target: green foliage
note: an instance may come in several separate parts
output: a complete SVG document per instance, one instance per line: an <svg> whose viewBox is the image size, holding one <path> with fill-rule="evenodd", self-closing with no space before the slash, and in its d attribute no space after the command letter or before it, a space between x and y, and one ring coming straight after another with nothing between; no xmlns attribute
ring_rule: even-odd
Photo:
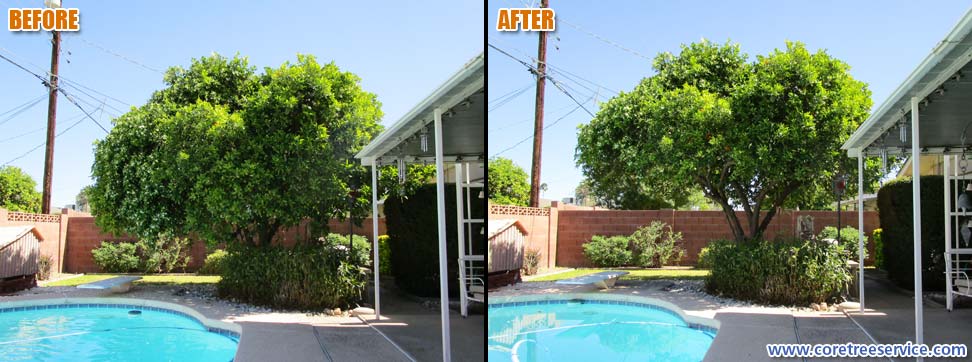
<svg viewBox="0 0 972 362"><path fill-rule="evenodd" d="M162 235L155 238L139 240L136 244L140 253L141 259L141 268L144 273L170 273L177 270L184 270L191 260L190 252L191 240L183 237L175 237Z"/></svg>
<svg viewBox="0 0 972 362"><path fill-rule="evenodd" d="M882 239L882 228L874 229L872 236L874 243L875 256L874 258L875 262L875 266L879 269L885 269L884 254L883 252L884 246Z"/></svg>
<svg viewBox="0 0 972 362"><path fill-rule="evenodd" d="M225 249L217 249L206 256L203 266L197 271L197 274L202 275L219 275L223 274L228 254Z"/></svg>
<svg viewBox="0 0 972 362"><path fill-rule="evenodd" d="M512 160L500 157L494 157L489 160L488 165L487 185L488 199L497 204L508 205L527 206L529 202L530 192L530 186L528 180L528 174L521 168L512 162Z"/></svg>
<svg viewBox="0 0 972 362"><path fill-rule="evenodd" d="M766 303L790 305L807 305L814 303L835 301L851 277L846 266L847 254L842 245L800 240L780 240L776 241L754 241L741 243L732 241L714 241L709 244L706 258L711 266L711 272L706 279L706 288L710 293L727 296L738 299Z"/></svg>
<svg viewBox="0 0 972 362"><path fill-rule="evenodd" d="M859 238L859 230L850 226L846 226L841 229L839 238L838 238L836 226L828 226L823 228L817 237L818 240L829 239L837 240L847 252L850 259L857 260L859 256L858 254ZM869 256L867 248L868 237L864 236L864 246L865 244L864 255L865 259Z"/></svg>
<svg viewBox="0 0 972 362"><path fill-rule="evenodd" d="M883 263L889 279L901 288L914 289L913 234L913 221L912 184L910 179L887 182L878 192L878 204L881 230ZM944 183L943 176L920 176L922 241L921 264L923 289L930 291L941 291L945 289L944 231L942 226L944 222Z"/></svg>
<svg viewBox="0 0 972 362"><path fill-rule="evenodd" d="M103 241L99 248L92 249L92 254L95 264L98 265L102 272L117 273L125 273L137 271L142 264L137 253L138 249L135 243L123 242L115 243Z"/></svg>
<svg viewBox="0 0 972 362"><path fill-rule="evenodd" d="M632 250L632 261L634 265L642 267L660 267L670 263L679 261L684 255L685 251L680 245L682 238L682 234L674 232L667 224L661 221L654 221L647 225L642 227L635 231L629 238L630 245Z"/></svg>
<svg viewBox="0 0 972 362"><path fill-rule="evenodd" d="M533 248L528 248L524 251L523 262L523 269L525 275L533 275L537 272L541 257L541 253L539 249Z"/></svg>
<svg viewBox="0 0 972 362"><path fill-rule="evenodd" d="M629 240L628 236L608 236L594 235L591 241L582 245L584 254L593 265L599 267L617 267L631 264L632 258L632 253L629 249Z"/></svg>
<svg viewBox="0 0 972 362"><path fill-rule="evenodd" d="M47 255L40 255L38 259L38 267L37 280L48 280L51 275L53 267L53 261L51 257Z"/></svg>
<svg viewBox="0 0 972 362"><path fill-rule="evenodd" d="M4 208L10 211L38 213L41 209L41 194L36 191L36 182L19 168L12 166L0 166L0 207Z"/></svg>
<svg viewBox="0 0 972 362"><path fill-rule="evenodd" d="M347 254L335 253L332 247L322 243L303 243L290 248L275 245L260 248L241 244L230 244L225 258L222 276L217 286L217 292L222 297L253 304L278 308L309 310L321 310L329 308L353 308L362 298L367 276L361 269L347 261Z"/></svg>
<svg viewBox="0 0 972 362"><path fill-rule="evenodd" d="M785 49L778 49L750 63L737 44L722 45L705 41L684 46L678 56L667 53L660 54L653 63L657 74L644 79L631 92L625 92L603 104L596 117L589 124L580 126L576 159L586 177L592 180L594 188L621 185L628 191L643 192L677 199L698 188L724 211L737 241L759 238L780 207L806 187L831 184L827 171L836 169L846 158L839 149L841 145L867 116L871 105L870 94L865 84L852 78L847 64L821 51L810 53L803 44L788 42ZM740 220L734 210L737 206L743 210L746 220ZM879 175L869 174L869 181Z"/></svg>
<svg viewBox="0 0 972 362"><path fill-rule="evenodd" d="M391 256L391 245L390 247L391 240L388 235L380 235L378 241L379 239L379 253L380 269L380 273L384 275L392 275Z"/></svg>
<svg viewBox="0 0 972 362"><path fill-rule="evenodd" d="M384 207L388 237L394 241L390 243L392 273L395 277L396 286L414 295L428 297L439 296L439 283L438 240L436 198L436 185L428 184L417 188L413 195L407 198L391 196L385 202ZM456 195L453 184L445 185L445 201L447 260L449 291L452 296L458 296L458 261L457 242L456 219ZM471 203L471 218L486 218L486 201L475 197L480 190L475 188L470 190L474 197ZM486 255L486 235L481 235L475 228L471 236L472 246L471 254Z"/></svg>
<svg viewBox="0 0 972 362"><path fill-rule="evenodd" d="M367 267L371 265L372 246L366 237L359 235L353 235L351 242L352 249L349 249L349 240L348 235L343 235L334 233L330 233L321 241L326 245L332 249L334 253L338 253L347 256L349 251L353 252L349 261L355 265Z"/></svg>
<svg viewBox="0 0 972 362"><path fill-rule="evenodd" d="M706 247L701 248L699 253L697 257L696 268L703 269L712 269L712 263L710 255L710 249L707 245Z"/></svg>
<svg viewBox="0 0 972 362"><path fill-rule="evenodd" d="M160 234L177 235L195 234L212 243L232 241L267 246L281 229L309 219L314 230L324 230L330 218L360 218L370 210L370 172L351 158L382 129L377 122L382 116L376 96L361 89L358 76L342 71L334 63L320 64L312 56L298 55L296 63L287 62L278 68L267 68L258 76L245 58L213 56L194 60L189 69L171 68L165 77L167 87L155 93L150 102L119 117L109 135L95 144L95 161L91 171L96 182L89 195L99 226L109 231L131 233L146 239ZM362 186L357 197L349 202L349 192L355 185Z"/></svg>

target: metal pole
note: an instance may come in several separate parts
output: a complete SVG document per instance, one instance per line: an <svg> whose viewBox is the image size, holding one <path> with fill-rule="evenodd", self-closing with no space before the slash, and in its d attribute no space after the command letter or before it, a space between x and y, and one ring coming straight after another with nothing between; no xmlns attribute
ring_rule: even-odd
<svg viewBox="0 0 972 362"><path fill-rule="evenodd" d="M864 239L864 220L863 195L864 184L863 180L864 166L864 157L863 152L858 152L858 216L859 238L859 303L860 313L864 313L865 309L864 280L864 252L865 248Z"/></svg>
<svg viewBox="0 0 972 362"><path fill-rule="evenodd" d="M50 78L49 85L49 96L47 126L47 131L44 168L41 213L46 214L50 213L51 202L52 180L56 121L56 111L58 83L58 72L60 45L60 36L58 31L52 31L52 50Z"/></svg>
<svg viewBox="0 0 972 362"><path fill-rule="evenodd" d="M435 153L436 171L437 208L438 230L439 264L440 294L440 307L442 330L442 344L443 362L451 362L449 312L447 256L447 245L445 205L445 180L443 154L442 108L435 108L433 112L434 120Z"/></svg>
<svg viewBox="0 0 972 362"><path fill-rule="evenodd" d="M946 309L951 312L953 306L952 293L952 286L951 253L952 237L953 229L951 224L952 218L951 202L952 198L951 173L951 167L952 157L944 154L943 159L944 188L945 226L945 240L946 266Z"/></svg>
<svg viewBox="0 0 972 362"><path fill-rule="evenodd" d="M378 219L378 181L379 173L376 159L372 159L371 165L372 181L372 207L373 241L373 248L374 268L373 272L374 278L374 294L375 320L380 320L380 292L379 283L380 261Z"/></svg>
<svg viewBox="0 0 972 362"><path fill-rule="evenodd" d="M547 36L546 31L539 31L537 78L535 108L535 118L531 175L530 202L530 207L539 207L539 187L540 183L542 143L543 129L543 117L545 84L546 62L546 50ZM541 0L541 8L548 8L548 0Z"/></svg>
<svg viewBox="0 0 972 362"><path fill-rule="evenodd" d="M457 162L455 165L457 220L458 260L459 264L460 310L462 316L466 317L468 313L468 305L466 279L466 263L465 259L466 255L464 216L463 191L463 176L462 172L463 167L462 163Z"/></svg>
<svg viewBox="0 0 972 362"><path fill-rule="evenodd" d="M923 313L921 259L921 221L920 170L919 121L919 99L913 96L910 101L911 105L911 119L912 135L911 146L912 168L913 218L913 235L914 281L915 327L915 344L923 344Z"/></svg>

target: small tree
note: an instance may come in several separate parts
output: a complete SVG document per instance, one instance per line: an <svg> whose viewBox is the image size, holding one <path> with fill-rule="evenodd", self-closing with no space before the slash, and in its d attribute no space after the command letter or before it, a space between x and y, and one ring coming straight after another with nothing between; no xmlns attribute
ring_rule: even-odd
<svg viewBox="0 0 972 362"><path fill-rule="evenodd" d="M523 169L516 165L509 159L498 157L489 160L488 165L487 186L488 198L493 202L499 204L508 205L527 206L529 201L529 190L528 175Z"/></svg>
<svg viewBox="0 0 972 362"><path fill-rule="evenodd" d="M19 168L12 166L0 166L0 206L11 211L20 212L29 212L36 213L40 211L41 194L35 190L36 182Z"/></svg>

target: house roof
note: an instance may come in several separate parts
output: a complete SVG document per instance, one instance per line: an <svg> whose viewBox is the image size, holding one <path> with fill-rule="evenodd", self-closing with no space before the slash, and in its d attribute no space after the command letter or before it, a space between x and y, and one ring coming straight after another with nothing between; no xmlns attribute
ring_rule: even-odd
<svg viewBox="0 0 972 362"><path fill-rule="evenodd" d="M972 57L972 11L968 11L944 39L940 41L917 67L850 137L842 146L850 157L856 157L861 150L867 155L879 155L883 149L890 154L909 153L910 141L911 98L915 98L924 107L919 107L920 128L918 146L926 153L952 153L961 152L956 147L972 142L967 140L972 110L967 105L972 102L972 67L969 63ZM905 141L901 141L899 133L903 124L905 128Z"/></svg>
<svg viewBox="0 0 972 362"><path fill-rule="evenodd" d="M432 128L433 112L437 108L443 111L442 121L443 129L443 157L452 162L456 157L467 158L485 157L485 83L484 54L480 53L442 84L395 123L376 137L355 156L365 165L369 165L373 159L380 165L391 164L400 158L410 163L417 163L434 160L435 139ZM423 132L426 136L426 151L422 151L421 142Z"/></svg>
<svg viewBox="0 0 972 362"><path fill-rule="evenodd" d="M511 227L515 225L520 231L524 235L528 235L528 231L518 220L514 219L489 219L487 224L488 234L488 239L490 239L506 230Z"/></svg>
<svg viewBox="0 0 972 362"><path fill-rule="evenodd" d="M31 225L27 225L23 226L12 226L0 227L0 250L15 241L18 240L29 232L33 232L39 241L43 241L43 237L35 227Z"/></svg>

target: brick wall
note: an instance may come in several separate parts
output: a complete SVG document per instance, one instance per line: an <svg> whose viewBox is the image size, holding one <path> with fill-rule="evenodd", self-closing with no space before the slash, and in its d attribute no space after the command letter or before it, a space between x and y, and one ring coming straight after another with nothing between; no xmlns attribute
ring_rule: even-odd
<svg viewBox="0 0 972 362"><path fill-rule="evenodd" d="M681 264L695 264L700 250L712 240L733 238L726 216L720 211L686 211L664 210L635 211L615 210L566 210L558 210L556 248L556 265L563 267L583 267L590 266L583 254L582 245L590 240L593 235L629 235L638 228L655 220L659 220L671 225L674 231L682 233L686 256L681 260ZM779 235L784 236L795 235L797 217L801 215L813 215L816 234L825 226L836 225L836 211L784 211L775 216L766 231L766 237L772 239ZM868 236L879 225L878 213L873 211L865 211L864 230ZM858 216L855 211L841 212L842 226L850 226L858 228ZM744 212L737 212L738 217L742 220L743 228L747 227ZM874 256L873 243L868 243L869 255Z"/></svg>
<svg viewBox="0 0 972 362"><path fill-rule="evenodd" d="M40 244L41 255L51 256L55 263L55 272L62 271L68 273L88 273L99 272L99 268L94 263L91 250L100 246L102 241L119 242L132 242L137 240L129 235L115 235L102 231L95 223L95 218L88 214L66 210L60 215L51 215L9 212L0 207L0 226L34 225L40 232L44 240ZM279 233L277 242L287 246L291 246L308 234L307 222L299 226L283 230ZM193 241L190 253L191 259L187 269L195 270L201 267L206 255L206 244L201 241ZM371 218L366 218L360 226L351 226L354 234L364 236L371 242L373 228ZM348 223L332 219L328 224L331 232L346 235L349 229ZM379 235L386 233L384 219L380 218L378 223Z"/></svg>

